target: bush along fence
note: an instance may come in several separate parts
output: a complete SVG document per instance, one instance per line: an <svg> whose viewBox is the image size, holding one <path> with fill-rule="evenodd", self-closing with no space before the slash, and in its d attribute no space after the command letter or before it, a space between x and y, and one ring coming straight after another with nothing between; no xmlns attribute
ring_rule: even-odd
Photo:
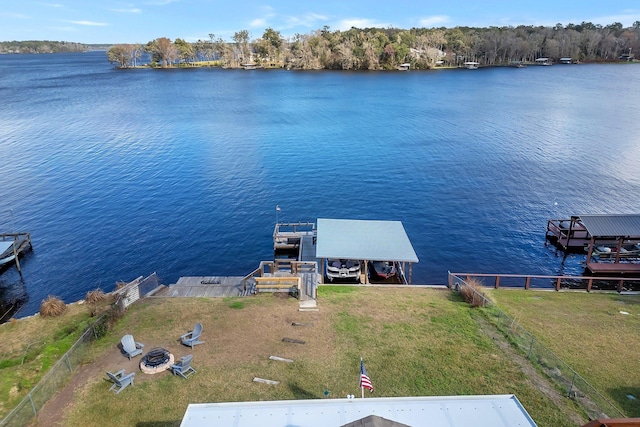
<svg viewBox="0 0 640 427"><path fill-rule="evenodd" d="M483 307L482 312L497 329L508 338L509 342L527 358L532 364L546 375L569 398L579 403L590 419L607 418L625 418L625 414L562 360L550 350L536 340L534 336L517 323L515 319L502 312L497 306L482 293L482 289L469 283L462 277L449 273L449 287L454 291L461 293L470 304L477 307Z"/></svg>
<svg viewBox="0 0 640 427"><path fill-rule="evenodd" d="M0 421L0 427L27 426L47 402L69 379L74 370L81 365L90 348L91 343L103 337L128 306L136 300L153 293L155 289L159 287L159 280L155 272L146 278L139 278L125 285L113 293L116 299L109 311L98 318L73 345L51 368L17 406Z"/></svg>

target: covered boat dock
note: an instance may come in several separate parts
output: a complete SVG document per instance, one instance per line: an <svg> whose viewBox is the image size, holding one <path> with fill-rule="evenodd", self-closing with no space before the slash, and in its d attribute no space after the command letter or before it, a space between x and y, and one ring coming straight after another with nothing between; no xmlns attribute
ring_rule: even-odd
<svg viewBox="0 0 640 427"><path fill-rule="evenodd" d="M586 269L594 274L640 274L640 264L638 260L640 256L640 248L636 258L625 256L625 246L640 244L640 214L620 214L616 215L581 215L580 220L589 236L589 243L587 249ZM594 251L598 246L605 244L611 249L611 254L608 259L595 261Z"/></svg>
<svg viewBox="0 0 640 427"><path fill-rule="evenodd" d="M366 270L369 261L388 261L396 263L400 266L398 273L403 283L411 284L412 265L419 261L402 223L398 221L328 219L320 218L317 222L316 258L320 259L320 265L325 266L325 261L329 259L344 259L361 261L365 267L363 274L365 283L370 283Z"/></svg>

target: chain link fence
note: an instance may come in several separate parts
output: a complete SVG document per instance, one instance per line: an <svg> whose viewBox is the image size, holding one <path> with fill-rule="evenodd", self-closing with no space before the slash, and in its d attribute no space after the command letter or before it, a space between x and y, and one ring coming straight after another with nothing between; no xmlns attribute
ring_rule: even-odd
<svg viewBox="0 0 640 427"><path fill-rule="evenodd" d="M5 417L0 422L0 427L19 427L28 425L52 396L67 382L75 369L81 365L90 348L92 342L102 337L107 333L112 316L117 311L122 312L129 305L139 299L151 294L160 286L158 276L154 273L146 278L141 277L127 284L120 290L114 292L116 299L111 313L104 314L93 323L74 344L51 368L21 402Z"/></svg>
<svg viewBox="0 0 640 427"><path fill-rule="evenodd" d="M459 276L451 275L449 280L452 290L459 292L463 291L473 294L474 306L483 306L483 313L487 318L508 340L516 348L535 366L547 376L569 398L574 400L580 404L590 419L609 418L625 418L625 414L619 409L554 353L536 340L534 336L518 324L516 320L503 312L490 300Z"/></svg>
<svg viewBox="0 0 640 427"><path fill-rule="evenodd" d="M5 417L0 422L0 426L15 427L28 425L44 405L68 380L73 370L81 364L89 348L89 344L103 336L106 329L107 315L103 315L91 325L66 353L51 368L21 402Z"/></svg>

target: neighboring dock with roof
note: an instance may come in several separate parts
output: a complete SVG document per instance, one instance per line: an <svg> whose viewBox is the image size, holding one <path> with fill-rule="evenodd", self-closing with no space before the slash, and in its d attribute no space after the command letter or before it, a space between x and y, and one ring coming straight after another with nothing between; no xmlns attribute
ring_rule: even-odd
<svg viewBox="0 0 640 427"><path fill-rule="evenodd" d="M546 238L553 243L560 249L566 252L583 252L587 254L585 268L589 272L593 274L620 275L640 275L640 214L617 214L613 215L585 215L573 216L568 219L560 220L553 219L548 221L547 227Z"/></svg>

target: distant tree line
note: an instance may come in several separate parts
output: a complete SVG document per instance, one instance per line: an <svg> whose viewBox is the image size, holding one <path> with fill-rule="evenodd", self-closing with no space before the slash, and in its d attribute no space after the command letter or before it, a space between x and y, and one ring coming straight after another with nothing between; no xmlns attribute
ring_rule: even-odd
<svg viewBox="0 0 640 427"><path fill-rule="evenodd" d="M0 43L0 53L6 54L9 53L32 53L48 53L71 52L83 52L88 50L88 46L80 43L60 41L5 41Z"/></svg>
<svg viewBox="0 0 640 427"><path fill-rule="evenodd" d="M457 66L467 61L477 62L481 65L506 65L514 61L532 62L541 57L557 60L564 58L585 62L631 59L640 49L640 21L636 21L632 27L625 28L618 22L605 26L584 22L580 24L556 25L552 27L534 26L500 27L413 28L409 30L390 28L352 28L346 31L332 31L327 27L305 34L296 34L287 40L277 31L268 27L260 38L251 40L248 30L237 31L230 42L209 33L209 39L190 43L179 38L174 41L164 37L153 40L145 44L121 44L112 46L107 53L109 61L123 68L137 65L144 54L149 55L152 67L190 66L203 63L229 68L241 67L245 64L269 68L365 70L386 70L395 69L402 64L411 64L411 68L426 69L439 65Z"/></svg>

